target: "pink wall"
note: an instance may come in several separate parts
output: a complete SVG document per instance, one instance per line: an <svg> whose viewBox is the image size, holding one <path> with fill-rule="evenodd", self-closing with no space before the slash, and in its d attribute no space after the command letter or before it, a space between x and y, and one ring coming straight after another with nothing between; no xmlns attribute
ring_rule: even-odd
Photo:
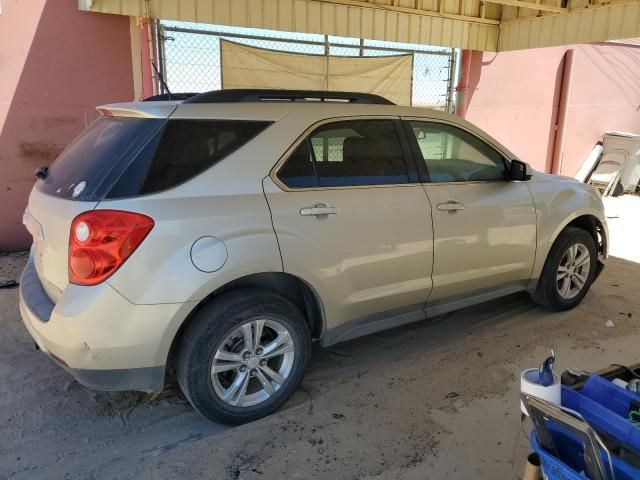
<svg viewBox="0 0 640 480"><path fill-rule="evenodd" d="M573 176L605 130L620 130L640 133L640 43L615 43L580 45L498 53L474 52L471 68L471 82L468 96L469 100L466 118L498 139L522 159L530 163L537 169L549 171L552 162L556 124L560 99L564 56L566 49L575 49L572 73L572 82L568 97L568 108L565 126L563 155L560 174Z"/></svg>
<svg viewBox="0 0 640 480"><path fill-rule="evenodd" d="M82 12L78 10L77 0L3 0L0 18L0 131L0 235L0 252L27 248L31 240L20 222L34 178L34 171L38 166L49 164L65 146L95 115L94 107L99 104L134 99L129 24L129 17Z"/></svg>

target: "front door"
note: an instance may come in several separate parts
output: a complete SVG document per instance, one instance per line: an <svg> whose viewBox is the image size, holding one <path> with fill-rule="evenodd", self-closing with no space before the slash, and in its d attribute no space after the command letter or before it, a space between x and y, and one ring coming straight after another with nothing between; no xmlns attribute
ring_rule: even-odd
<svg viewBox="0 0 640 480"><path fill-rule="evenodd" d="M429 302L460 298L494 291L524 288L531 274L536 248L536 214L532 198L526 182L509 181L506 161L499 151L471 132L447 123L407 120L406 130L415 142L417 153L422 159L426 172L424 187L433 207L433 223L435 246L433 273L433 289Z"/></svg>
<svg viewBox="0 0 640 480"><path fill-rule="evenodd" d="M375 314L406 308L415 308L420 314L431 289L433 240L430 205L422 185L416 181L411 182L407 162L410 151L400 143L401 125L397 119L358 119L327 122L312 131L298 144L274 176L265 178L264 187L281 251L284 271L295 275L309 283L322 299L328 329L339 327L352 320L369 321Z"/></svg>

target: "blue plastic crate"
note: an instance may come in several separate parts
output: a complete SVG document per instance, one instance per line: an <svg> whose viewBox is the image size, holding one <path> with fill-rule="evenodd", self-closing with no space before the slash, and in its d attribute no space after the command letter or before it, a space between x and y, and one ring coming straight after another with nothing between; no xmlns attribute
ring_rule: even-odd
<svg viewBox="0 0 640 480"><path fill-rule="evenodd" d="M539 456L543 473L547 480L585 480L584 468L583 451L581 442L569 432L553 425L549 425L549 430L558 449L558 458L545 450L539 445L534 430L531 435L531 446ZM640 480L640 470L632 467L620 459L613 457L612 463L616 480ZM605 465L609 462L602 451Z"/></svg>
<svg viewBox="0 0 640 480"><path fill-rule="evenodd" d="M594 429L605 432L609 434L633 450L640 452L640 427L631 423L628 419L628 414L633 401L640 401L640 396L614 384L603 378L594 375L589 378L581 390L573 390L567 387L562 386L562 405L568 408L579 412Z"/></svg>

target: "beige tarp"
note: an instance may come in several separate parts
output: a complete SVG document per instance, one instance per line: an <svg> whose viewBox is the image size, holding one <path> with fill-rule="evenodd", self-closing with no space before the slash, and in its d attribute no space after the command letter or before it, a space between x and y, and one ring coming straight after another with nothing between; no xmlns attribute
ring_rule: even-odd
<svg viewBox="0 0 640 480"><path fill-rule="evenodd" d="M378 94L400 105L410 105L411 100L413 60L412 54L395 56L373 57L343 57L289 53L252 47L221 39L222 88L226 89L237 88L276 88L310 90L351 91Z"/></svg>

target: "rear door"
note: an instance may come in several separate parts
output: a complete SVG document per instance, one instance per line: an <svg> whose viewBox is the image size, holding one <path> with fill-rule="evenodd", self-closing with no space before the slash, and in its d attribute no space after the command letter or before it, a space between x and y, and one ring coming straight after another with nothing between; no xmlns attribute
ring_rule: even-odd
<svg viewBox="0 0 640 480"><path fill-rule="evenodd" d="M496 148L463 127L450 123L408 118L404 123L418 157L424 180L424 187L433 207L433 224L435 244L433 275L433 290L429 300L435 301L486 293L496 290L520 289L525 286L531 274L536 248L536 216L533 201L526 182L511 181L508 177L506 160Z"/></svg>
<svg viewBox="0 0 640 480"><path fill-rule="evenodd" d="M357 318L363 323L374 320L375 314L401 309L423 316L423 307L431 289L431 275L433 248L430 206L424 190L417 179L409 150L398 120L389 118L359 118L324 123L309 131L290 150L276 168L273 176L265 178L264 187L281 251L285 270L307 281L322 299L329 330L338 327Z"/></svg>

